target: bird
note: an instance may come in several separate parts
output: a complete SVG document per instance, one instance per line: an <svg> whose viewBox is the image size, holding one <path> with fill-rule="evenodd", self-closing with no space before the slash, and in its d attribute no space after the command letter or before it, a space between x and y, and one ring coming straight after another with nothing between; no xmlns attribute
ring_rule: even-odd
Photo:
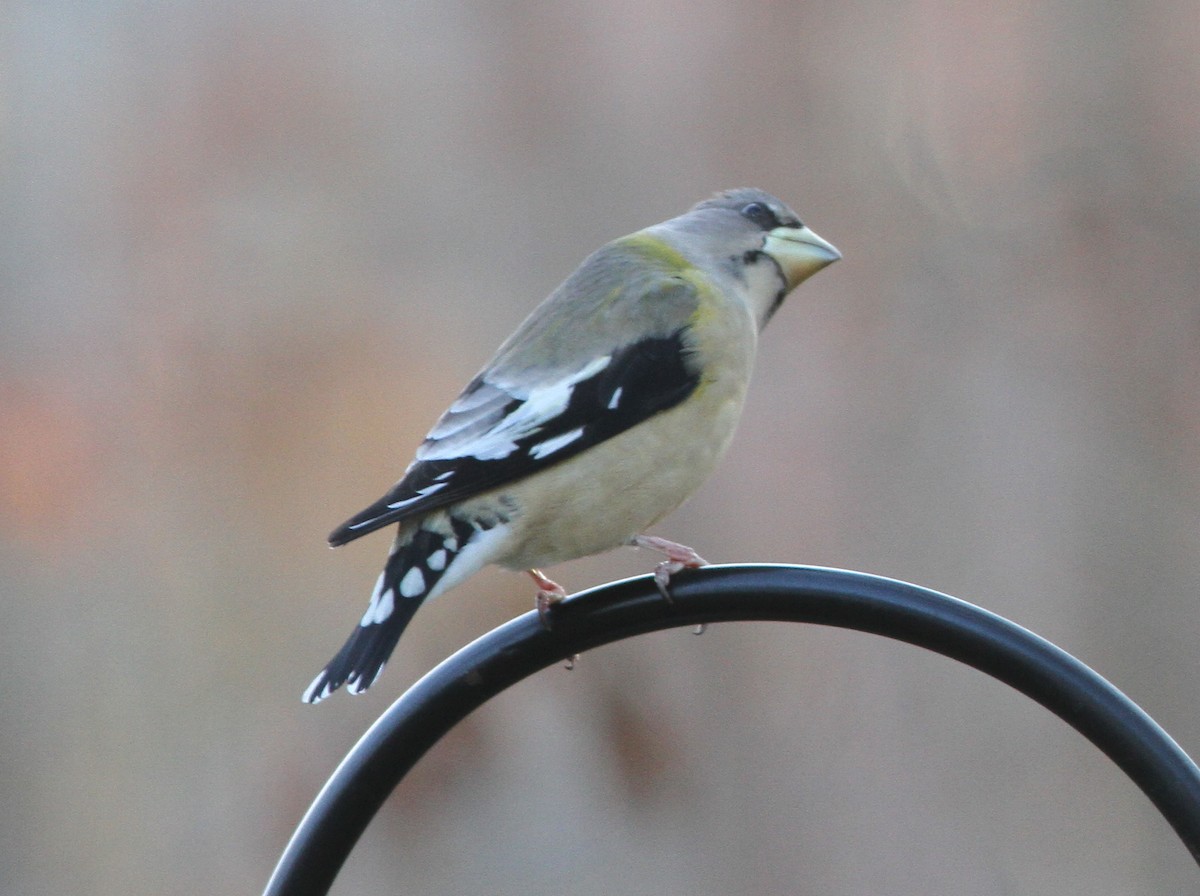
<svg viewBox="0 0 1200 896"><path fill-rule="evenodd" d="M610 242L593 253L527 317L433 425L401 479L384 496L330 533L333 548L389 525L399 527L364 614L343 646L303 693L305 703L317 703L344 685L350 693L363 693L375 682L421 603L452 589L489 564L529 573L537 588L536 605L545 623L567 591L544 574L543 567L627 545L652 549L666 557L655 569L655 580L667 598L670 575L706 563L694 549L646 532L703 484L731 442L751 377L759 334L792 289L842 256L836 248L807 227L787 205L761 189L741 188L716 193L683 214Z"/></svg>

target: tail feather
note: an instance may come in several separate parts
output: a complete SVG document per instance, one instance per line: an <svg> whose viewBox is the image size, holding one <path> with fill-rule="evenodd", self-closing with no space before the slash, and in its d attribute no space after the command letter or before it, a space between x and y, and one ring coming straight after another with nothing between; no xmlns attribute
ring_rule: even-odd
<svg viewBox="0 0 1200 896"><path fill-rule="evenodd" d="M398 581L394 568L400 553L389 556L387 566L377 582L368 610L342 647L304 692L302 700L307 703L318 703L345 684L349 692L356 694L365 691L380 674L404 630L424 600L425 594L398 599Z"/></svg>
<svg viewBox="0 0 1200 896"><path fill-rule="evenodd" d="M484 558L463 557L463 550L472 545L479 533L490 527L451 516L447 532L418 527L407 540L396 543L377 582L366 612L342 648L305 690L302 698L305 703L318 703L344 685L351 694L358 694L367 690L381 673L407 625L425 600L459 581L469 573L463 565L479 567L472 561ZM444 580L452 566L455 572Z"/></svg>

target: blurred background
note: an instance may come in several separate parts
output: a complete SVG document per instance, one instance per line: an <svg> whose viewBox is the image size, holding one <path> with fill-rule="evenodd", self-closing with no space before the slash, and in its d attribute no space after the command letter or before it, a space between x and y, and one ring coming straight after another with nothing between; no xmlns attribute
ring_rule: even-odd
<svg viewBox="0 0 1200 896"><path fill-rule="evenodd" d="M0 743L0 892L18 894L258 893L299 818L339 759L395 696L450 652L533 605L526 577L492 569L420 612L371 695L303 706L298 696L358 621L389 543L383 534L331 553L324 535L391 485L434 418L532 307L600 243L681 212L719 188L757 185L780 196L846 257L795 293L765 333L750 402L732 451L707 487L656 530L718 561L781 561L861 569L949 592L1013 619L1072 651L1140 703L1195 757L1200 746L1200 4L1169 0L1130 5L1059 0L977 6L934 0L751 3L585 0L558 3L266 3L11 3L0 26ZM334 892L529 894L1160 894L1195 890L1197 867L1146 798L1077 733L1016 693L949 660L879 638L809 626L732 624L662 633L586 654L573 673L552 668L483 708L434 749L394 794L341 875ZM552 570L571 591L651 569L654 556L623 550Z"/></svg>

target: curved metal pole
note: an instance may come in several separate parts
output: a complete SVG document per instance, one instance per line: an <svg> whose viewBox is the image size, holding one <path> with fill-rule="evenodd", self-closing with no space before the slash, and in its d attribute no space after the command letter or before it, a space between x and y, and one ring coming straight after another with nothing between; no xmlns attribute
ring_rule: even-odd
<svg viewBox="0 0 1200 896"><path fill-rule="evenodd" d="M710 566L679 574L672 579L673 602L664 601L648 576L611 583L576 595L553 608L553 629L547 631L532 611L496 629L454 654L417 682L380 717L338 767L303 818L266 887L266 896L317 896L325 894L367 824L409 769L454 725L497 693L568 656L625 638L666 628L727 621L770 620L823 624L882 635L948 656L1001 680L1058 715L1105 753L1146 793L1200 864L1200 769L1148 715L1088 667L1044 639L1000 617L949 596L895 580L842 570L778 565Z"/></svg>

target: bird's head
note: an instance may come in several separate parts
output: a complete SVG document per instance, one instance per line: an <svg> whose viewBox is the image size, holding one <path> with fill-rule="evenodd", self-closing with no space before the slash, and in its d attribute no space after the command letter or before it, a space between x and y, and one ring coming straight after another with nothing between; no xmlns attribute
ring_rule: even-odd
<svg viewBox="0 0 1200 896"><path fill-rule="evenodd" d="M698 204L686 213L661 225L672 234L678 247L709 266L716 266L746 286L746 294L761 328L770 319L789 292L809 277L842 257L836 248L803 224L795 213L780 200L761 190L744 188L722 192Z"/></svg>

